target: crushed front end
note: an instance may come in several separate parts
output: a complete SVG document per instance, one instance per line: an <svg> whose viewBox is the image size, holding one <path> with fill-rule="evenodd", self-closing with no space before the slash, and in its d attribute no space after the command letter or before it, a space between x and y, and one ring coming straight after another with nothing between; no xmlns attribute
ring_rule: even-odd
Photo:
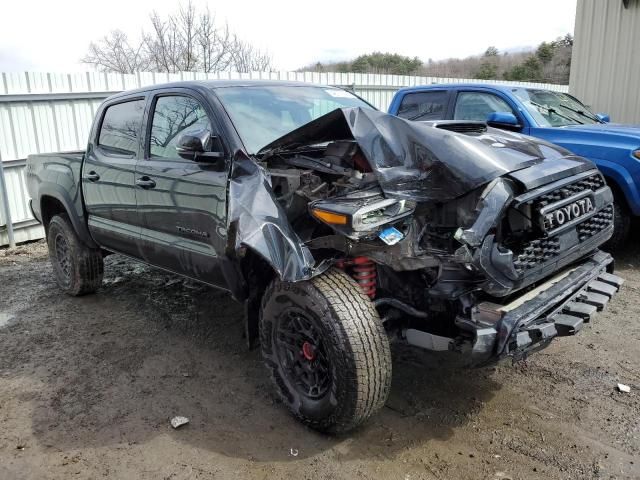
<svg viewBox="0 0 640 480"><path fill-rule="evenodd" d="M514 191L511 181L500 179L502 187L489 187L483 204L498 206L494 222L479 217L470 228L457 230L455 236L463 245L457 252L459 258L464 258L486 278L479 287L486 296L474 305L466 316L457 320L476 333L471 352L475 363L482 363L501 356L522 357L532 350L547 345L553 337L574 334L607 304L622 284L622 280L613 274L613 258L608 254L596 249L611 237L613 229L613 196L598 170L588 170L537 186L533 182L540 183L538 167L532 167L509 175L518 184L533 187L520 193ZM498 225L492 232L489 224Z"/></svg>
<svg viewBox="0 0 640 480"><path fill-rule="evenodd" d="M279 139L264 150L260 160L270 180L271 192L299 239L309 275L317 275L332 265L351 274L373 301L390 335L426 349L459 351L478 366L508 356L518 358L547 345L556 336L576 334L616 293L623 281L613 274L613 258L597 248L613 234L613 197L602 176L590 162L553 145L524 136L488 129L485 124L452 122L433 124L418 123L363 109L337 110Z"/></svg>

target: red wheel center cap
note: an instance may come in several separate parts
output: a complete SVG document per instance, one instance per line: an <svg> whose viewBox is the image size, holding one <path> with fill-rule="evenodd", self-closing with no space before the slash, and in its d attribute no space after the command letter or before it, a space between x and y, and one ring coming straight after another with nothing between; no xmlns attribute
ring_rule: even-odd
<svg viewBox="0 0 640 480"><path fill-rule="evenodd" d="M312 344L306 341L305 341L302 346L302 351L303 355L306 360L311 361L315 358L315 350Z"/></svg>

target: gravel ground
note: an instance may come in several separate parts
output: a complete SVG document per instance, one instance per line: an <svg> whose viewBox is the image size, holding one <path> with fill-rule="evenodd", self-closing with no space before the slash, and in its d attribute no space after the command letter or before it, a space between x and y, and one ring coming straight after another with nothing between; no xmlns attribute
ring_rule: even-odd
<svg viewBox="0 0 640 480"><path fill-rule="evenodd" d="M155 271L115 255L107 258L104 286L97 294L76 299L61 294L54 284L43 241L0 252L0 479L88 478L159 479L259 478L334 479L382 478L389 479L640 479L640 233L636 231L628 248L617 256L618 273L628 281L613 302L578 337L556 339L550 347L520 364L468 371L455 367L456 356L442 356L394 345L394 379L390 398L385 408L364 427L346 437L328 437L307 429L291 418L275 397L257 351L247 352L242 336L241 307L219 292L162 272ZM174 415L189 416L190 423L175 431L168 424ZM631 393L618 393L615 388L618 382L631 386Z"/></svg>

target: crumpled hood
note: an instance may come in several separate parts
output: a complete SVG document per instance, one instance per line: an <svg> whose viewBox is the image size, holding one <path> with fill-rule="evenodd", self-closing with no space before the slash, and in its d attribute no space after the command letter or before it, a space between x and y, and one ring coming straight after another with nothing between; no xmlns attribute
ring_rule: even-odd
<svg viewBox="0 0 640 480"><path fill-rule="evenodd" d="M565 149L534 138L493 129L474 135L461 134L417 122L413 122L391 115L370 109L358 108L345 108L335 110L283 136L262 149L258 155L267 155L337 140L355 140L372 167L385 194L390 197L411 199L417 201L447 201L458 197L500 176L542 163L551 159L562 160L562 170L582 170L593 168L590 162L573 155Z"/></svg>

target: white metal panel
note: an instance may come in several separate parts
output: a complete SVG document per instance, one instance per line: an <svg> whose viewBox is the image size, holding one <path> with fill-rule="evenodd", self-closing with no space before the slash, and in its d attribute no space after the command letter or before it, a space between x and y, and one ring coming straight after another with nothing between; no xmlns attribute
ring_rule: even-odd
<svg viewBox="0 0 640 480"><path fill-rule="evenodd" d="M38 240L44 238L44 228L40 224L36 224L31 226L21 227L16 230L14 225L14 238L16 243L21 243L34 240ZM5 230L0 229L0 245L4 246L9 244L8 236ZM0 225L4 225L1 220Z"/></svg>
<svg viewBox="0 0 640 480"><path fill-rule="evenodd" d="M35 122L35 126L38 136L39 149L37 153L52 152L59 150L59 146L57 140L52 105L48 102L34 102L33 107Z"/></svg>
<svg viewBox="0 0 640 480"><path fill-rule="evenodd" d="M10 104L0 104L0 158L5 159L17 159L15 151L13 137L14 131L11 123L10 112Z"/></svg>
<svg viewBox="0 0 640 480"><path fill-rule="evenodd" d="M13 128L16 145L15 158L26 158L27 155L38 150L36 143L36 133L33 127L30 105L26 103L12 104L10 108L11 116L11 124Z"/></svg>
<svg viewBox="0 0 640 480"><path fill-rule="evenodd" d="M28 79L29 85L29 93L49 93L50 87L47 74L40 72L30 72L26 74Z"/></svg>
<svg viewBox="0 0 640 480"><path fill-rule="evenodd" d="M78 88L78 90L73 90L74 82L78 82L82 75L80 74L73 74L53 73L49 73L49 79L51 86L51 92L54 93L60 92L81 91L81 87L82 83L76 85Z"/></svg>
<svg viewBox="0 0 640 480"><path fill-rule="evenodd" d="M75 92L86 92L91 90L89 86L89 74L85 73L73 73L69 74L67 79L68 87L66 91Z"/></svg>
<svg viewBox="0 0 640 480"><path fill-rule="evenodd" d="M10 72L6 73L3 73L3 82L5 86L5 90L7 94L22 94L29 93L26 80L26 77L24 73L14 72Z"/></svg>
<svg viewBox="0 0 640 480"><path fill-rule="evenodd" d="M92 123L95 115L96 108L94 108L94 102L87 100L76 102L75 111L75 119L77 127L79 140L79 145L82 149L87 142L87 141Z"/></svg>
<svg viewBox="0 0 640 480"><path fill-rule="evenodd" d="M73 101L66 101L64 102L57 102L53 104L55 122L60 151L74 150L79 148L78 134L74 116Z"/></svg>
<svg viewBox="0 0 640 480"><path fill-rule="evenodd" d="M14 167L5 169L5 180L7 187L11 217L14 223L21 222L32 218L28 205L29 199L24 180L24 167ZM5 225L6 220L3 218L1 225ZM1 212L5 209L0 209Z"/></svg>

